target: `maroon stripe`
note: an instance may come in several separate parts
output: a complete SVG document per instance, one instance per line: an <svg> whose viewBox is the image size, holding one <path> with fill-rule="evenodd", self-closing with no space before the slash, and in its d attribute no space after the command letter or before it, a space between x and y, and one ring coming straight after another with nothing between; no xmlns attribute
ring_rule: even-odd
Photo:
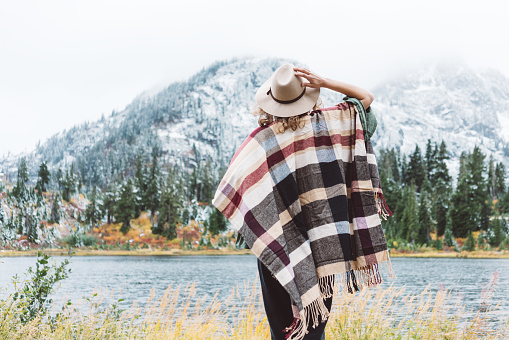
<svg viewBox="0 0 509 340"><path fill-rule="evenodd" d="M242 199L242 196L237 192L235 192L230 202L222 212L227 218L230 218L238 208Z"/></svg>
<svg viewBox="0 0 509 340"><path fill-rule="evenodd" d="M275 165L281 162L285 159L285 156L281 150L278 150L278 151L274 153L267 158L267 164L269 169L273 168Z"/></svg>
<svg viewBox="0 0 509 340"><path fill-rule="evenodd" d="M326 111L341 110L345 110L349 109L349 108L354 106L354 104L347 102L344 102L340 103L335 106L322 109L318 110L321 111Z"/></svg>
<svg viewBox="0 0 509 340"><path fill-rule="evenodd" d="M252 186L258 183L268 171L267 163L263 162L257 169L247 176L241 184L237 191L233 190L233 189L229 192L228 197L230 201L227 206L223 209L222 213L228 218L232 216L236 208L240 206L240 203L242 199L242 195Z"/></svg>
<svg viewBox="0 0 509 340"><path fill-rule="evenodd" d="M289 258L287 255L283 247L282 247L280 243L275 240L266 246L276 255L283 263L286 267L290 262Z"/></svg>
<svg viewBox="0 0 509 340"><path fill-rule="evenodd" d="M317 136L319 137L314 137L314 139L315 147L328 146L332 146L332 141L330 137L331 136Z"/></svg>
<svg viewBox="0 0 509 340"><path fill-rule="evenodd" d="M314 148L327 146L329 147L340 144L343 146L354 146L355 142L355 137L352 135L345 135L335 134L330 136L319 136L317 137L313 136L302 140L298 140L290 144L281 150L275 152L267 158L268 167L270 169L281 162L287 157L297 152L303 151L309 148ZM362 129L360 133L362 136Z"/></svg>

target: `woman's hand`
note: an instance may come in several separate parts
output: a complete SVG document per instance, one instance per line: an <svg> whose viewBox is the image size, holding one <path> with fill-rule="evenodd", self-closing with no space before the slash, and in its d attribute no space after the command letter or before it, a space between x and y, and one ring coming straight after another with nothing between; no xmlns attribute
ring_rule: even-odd
<svg viewBox="0 0 509 340"><path fill-rule="evenodd" d="M295 75L296 75L303 78L307 80L307 82L303 82L301 86L306 87L316 88L325 87L326 81L326 79L321 77L318 75L304 68L294 67Z"/></svg>
<svg viewBox="0 0 509 340"><path fill-rule="evenodd" d="M367 109L371 104L374 100L373 94L369 91L351 84L346 83L334 80L328 78L324 78L304 68L294 67L295 75L303 78L308 81L302 83L302 86L305 87L317 88L324 87L351 97L356 98L362 102L364 107Z"/></svg>

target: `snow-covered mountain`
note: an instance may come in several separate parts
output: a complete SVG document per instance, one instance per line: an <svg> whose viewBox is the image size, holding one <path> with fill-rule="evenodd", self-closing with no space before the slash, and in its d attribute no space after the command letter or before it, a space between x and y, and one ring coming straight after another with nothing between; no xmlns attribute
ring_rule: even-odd
<svg viewBox="0 0 509 340"><path fill-rule="evenodd" d="M257 124L250 111L254 104L254 95L258 87L287 59L243 59L216 63L202 70L185 82L174 83L156 94L141 94L121 112L116 112L95 122L88 122L54 135L30 153L0 160L0 172L15 175L18 158L24 155L34 170L45 159L50 168L67 167L74 163L77 170L84 176L85 184L105 184L111 177L125 172L133 163L138 154L148 155L153 146L161 148L164 162L189 166L198 160L210 162L216 170L227 165L236 148ZM373 107L378 119L378 128L373 140L376 147L395 147L407 154L414 150L416 142L423 148L428 139L439 142L444 139L451 154L453 167L462 151L471 151L474 145L480 145L484 153L493 153L496 160L507 163L509 154L509 79L496 71L480 71L456 64L437 64L389 81L373 89L376 98ZM321 98L326 106L331 106L341 101L342 94L322 90Z"/></svg>
<svg viewBox="0 0 509 340"><path fill-rule="evenodd" d="M383 84L374 90L376 101L373 106L376 110L378 121L378 128L374 139L378 147L398 147L405 153L411 152L417 142L422 148L428 138L435 141L445 140L452 158L452 163L457 164L457 160L462 151L471 151L477 144L485 154L493 154L495 159L507 163L509 135L509 79L499 72L492 70L475 70L460 64L441 63L429 66Z"/></svg>

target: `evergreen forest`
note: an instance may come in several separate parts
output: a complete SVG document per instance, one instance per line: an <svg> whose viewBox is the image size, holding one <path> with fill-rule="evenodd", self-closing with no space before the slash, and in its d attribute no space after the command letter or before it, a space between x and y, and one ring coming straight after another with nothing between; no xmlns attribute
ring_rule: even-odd
<svg viewBox="0 0 509 340"><path fill-rule="evenodd" d="M15 246L20 247L22 240L25 247L45 246L49 247L61 244L61 238L68 245L75 246L109 244L101 238L99 226L117 225L119 232L126 236L133 227L133 221L145 215L152 235L157 235L157 239L177 240L172 244L186 248L233 246L234 236L222 214L210 204L219 181L226 167L211 164L210 158L201 157L195 147L187 168L161 162L161 151L156 145L148 155L141 153L121 171L104 180L104 185L86 185L84 178L88 177L73 166L50 172L45 162L40 163L37 173L31 174L24 158L19 161L16 181L0 184L0 240L2 247ZM379 150L377 161L385 199L394 214L382 223L389 246L396 249L413 251L427 246L440 250L446 247L456 250L495 249L509 249L507 218L509 214L509 189L506 184L506 171L504 165L483 154L478 147L460 155L457 178L452 177L448 164L450 160L446 144L428 141L424 151L417 146L410 155L401 154L396 148ZM62 236L60 225L66 225L70 235ZM132 240L126 242L129 248Z"/></svg>

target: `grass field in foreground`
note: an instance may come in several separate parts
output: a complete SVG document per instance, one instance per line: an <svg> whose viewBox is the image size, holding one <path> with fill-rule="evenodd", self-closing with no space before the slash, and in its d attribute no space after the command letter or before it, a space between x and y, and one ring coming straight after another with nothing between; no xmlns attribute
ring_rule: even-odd
<svg viewBox="0 0 509 340"><path fill-rule="evenodd" d="M141 308L133 306L123 313L115 306L103 307L101 293L85 301L87 309L77 305L65 305L60 314L52 319L37 318L24 325L19 322L19 307L10 300L0 302L0 339L150 339L191 340L208 339L265 340L270 338L268 325L262 307L258 283L234 289L226 301L213 300L206 303L198 297L194 284L182 289L169 287L161 297L155 297L154 290L147 307ZM326 331L327 339L361 340L384 339L507 339L509 335L509 318L503 320L489 300L489 291L483 298L483 309L478 311L467 311L455 302L455 297L446 291L431 292L426 290L417 295L406 295L403 289L389 288L366 289L356 295L340 292L336 296L332 314L329 319ZM493 318L498 318L499 323L493 323ZM245 289L247 294L238 294ZM239 296L246 296L242 301Z"/></svg>

